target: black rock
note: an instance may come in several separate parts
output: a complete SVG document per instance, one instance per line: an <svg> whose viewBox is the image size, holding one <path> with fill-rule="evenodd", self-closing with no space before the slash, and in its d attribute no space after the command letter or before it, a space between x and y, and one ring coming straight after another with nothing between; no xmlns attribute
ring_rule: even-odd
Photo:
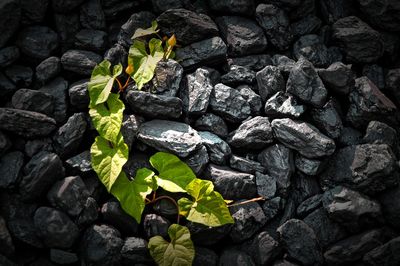
<svg viewBox="0 0 400 266"><path fill-rule="evenodd" d="M256 17L257 21L264 30L267 37L271 44L279 50L284 50L288 49L293 37L289 29L289 18L285 11L274 5L268 4L259 4L256 9Z"/></svg>
<svg viewBox="0 0 400 266"><path fill-rule="evenodd" d="M118 65L120 62L123 66L127 66L128 62L128 53L124 46L118 43L116 43L109 49L105 52L104 56L104 60L107 60L111 62L111 65ZM112 41L110 35L109 38L109 42L111 42ZM160 61L159 63L164 62L162 63L166 63L164 61Z"/></svg>
<svg viewBox="0 0 400 266"><path fill-rule="evenodd" d="M325 67L329 65L332 61L330 52L323 42L321 37L315 34L311 34L309 35L305 35L301 37L294 43L293 48L293 53L297 61L302 56L311 62L314 66L319 67Z"/></svg>
<svg viewBox="0 0 400 266"><path fill-rule="evenodd" d="M313 230L307 224L300 220L295 219L291 219L278 228L279 233L285 249L287 250L289 258L291 258L302 263L304 265L321 265L323 261L321 250L319 245L318 240Z"/></svg>
<svg viewBox="0 0 400 266"><path fill-rule="evenodd" d="M143 223L143 227L146 237L149 239L154 236L158 235L165 238L168 237L168 229L171 224L167 219L161 216L154 214L147 214L144 218Z"/></svg>
<svg viewBox="0 0 400 266"><path fill-rule="evenodd" d="M321 7L322 17L324 21L330 24L331 24L342 18L349 16L351 14L353 2L344 0L325 0L320 3Z"/></svg>
<svg viewBox="0 0 400 266"><path fill-rule="evenodd" d="M151 2L153 9L156 13L161 13L170 9L177 9L182 8L185 6L184 1L180 0L151 0Z"/></svg>
<svg viewBox="0 0 400 266"><path fill-rule="evenodd" d="M229 86L233 86L241 84L253 84L255 81L255 72L245 67L241 66L232 65L230 68L229 72L228 72L222 76L221 77L221 82Z"/></svg>
<svg viewBox="0 0 400 266"><path fill-rule="evenodd" d="M209 162L209 157L206 146L201 146L201 148L196 151L192 154L187 157L184 161L193 171L196 175L196 176L200 176L202 174L206 167Z"/></svg>
<svg viewBox="0 0 400 266"><path fill-rule="evenodd" d="M78 49L87 50L97 52L103 52L106 48L108 43L107 38L107 33L103 31L99 30L87 29L81 29L75 36L75 47Z"/></svg>
<svg viewBox="0 0 400 266"><path fill-rule="evenodd" d="M217 254L211 249L206 248L197 246L196 248L195 246L195 257L193 263L194 266L199 266L206 265L213 266L217 266L218 258Z"/></svg>
<svg viewBox="0 0 400 266"><path fill-rule="evenodd" d="M253 116L260 115L262 108L262 100L260 96L252 90L252 88L248 85L241 85L236 88L239 92L242 97L249 103L251 111L251 113Z"/></svg>
<svg viewBox="0 0 400 266"><path fill-rule="evenodd" d="M218 166L210 163L206 170L205 178L213 182L216 190L226 199L250 199L255 197L257 193L256 181L254 175L234 171L227 167Z"/></svg>
<svg viewBox="0 0 400 266"><path fill-rule="evenodd" d="M41 151L45 151L52 152L54 151L52 144L52 139L50 138L42 138L40 139L35 139L26 141L25 146L25 153L28 157L32 157L37 153Z"/></svg>
<svg viewBox="0 0 400 266"><path fill-rule="evenodd" d="M346 65L340 62L336 62L332 64L326 69L318 69L318 73L320 77L326 86L331 90L337 93L346 95L353 89L355 82L355 76L352 70L350 65Z"/></svg>
<svg viewBox="0 0 400 266"><path fill-rule="evenodd" d="M276 257L280 254L280 250L279 243L266 232L264 230L258 234L256 234L254 238L242 244L242 249L252 257L256 265L269 265L274 259Z"/></svg>
<svg viewBox="0 0 400 266"><path fill-rule="evenodd" d="M376 266L381 265L394 266L399 264L400 263L400 259L396 251L399 250L400 246L400 237L396 237L383 245L375 248L370 251L364 255L363 260L366 264Z"/></svg>
<svg viewBox="0 0 400 266"><path fill-rule="evenodd" d="M297 172L292 180L292 189L289 200L291 199L293 200L295 204L294 208L306 199L308 198L322 193L322 192L317 179L314 177L305 175L300 172Z"/></svg>
<svg viewBox="0 0 400 266"><path fill-rule="evenodd" d="M46 59L39 64L36 68L36 79L42 84L43 84L54 78L60 73L61 69L61 60L57 57L53 56Z"/></svg>
<svg viewBox="0 0 400 266"><path fill-rule="evenodd" d="M42 240L38 237L36 228L35 227L32 217L19 217L17 218L13 218L8 221L8 225L7 225L11 234L13 238L21 242L22 243L27 244L30 246L38 248L43 248L43 244Z"/></svg>
<svg viewBox="0 0 400 266"><path fill-rule="evenodd" d="M120 231L126 235L136 235L138 231L138 224L135 219L123 211L123 210L118 202L110 201L104 204L101 208L101 213L104 219L108 224L112 225Z"/></svg>
<svg viewBox="0 0 400 266"><path fill-rule="evenodd" d="M153 22L156 18L154 14L150 12L146 11L140 11L142 12L135 13L131 15L131 16L125 24L123 24L117 38L118 39L118 43L122 45L127 48L131 45L132 45L133 41L131 39L135 32L138 28L144 28L142 29L148 28L151 26L152 20Z"/></svg>
<svg viewBox="0 0 400 266"><path fill-rule="evenodd" d="M124 139L124 142L127 144L129 149L131 148L133 143L136 139L136 137L139 127L145 120L141 117L133 114L131 115L126 115L126 113L123 117L123 120L121 128L121 132Z"/></svg>
<svg viewBox="0 0 400 266"><path fill-rule="evenodd" d="M69 50L62 55L61 60L62 65L65 70L73 72L79 75L86 76L90 76L94 67L102 61L102 57L99 55L93 52L82 50Z"/></svg>
<svg viewBox="0 0 400 266"><path fill-rule="evenodd" d="M230 167L241 172L253 174L253 175L257 172L261 173L265 173L266 169L258 162L242 157L236 156L237 155L232 155L229 162L230 162Z"/></svg>
<svg viewBox="0 0 400 266"><path fill-rule="evenodd" d="M157 64L152 82L155 87L156 93L167 96L171 96L173 97L177 95L179 89L183 74L183 68L179 63L174 60L169 59L165 61L163 60L157 63Z"/></svg>
<svg viewBox="0 0 400 266"><path fill-rule="evenodd" d="M58 77L39 89L39 91L46 93L47 93L53 96L55 101L54 111L54 115L53 116L57 123L63 123L66 121L67 117L68 100L67 99L68 82L62 78Z"/></svg>
<svg viewBox="0 0 400 266"><path fill-rule="evenodd" d="M80 10L80 22L82 26L82 27L90 29L102 30L106 28L106 24L104 12L103 12L101 4L101 0L88 0L90 1L86 1L81 5Z"/></svg>
<svg viewBox="0 0 400 266"><path fill-rule="evenodd" d="M0 159L0 188L5 188L14 187L17 183L19 181L21 169L24 163L24 156L22 152L17 151L13 151L1 156Z"/></svg>
<svg viewBox="0 0 400 266"><path fill-rule="evenodd" d="M230 248L228 247L223 250L219 258L219 262L218 265L221 266L254 266L256 265L253 260L252 257L247 254L246 253L235 248Z"/></svg>
<svg viewBox="0 0 400 266"><path fill-rule="evenodd" d="M376 121L371 121L368 125L366 132L363 138L363 142L365 143L378 144L386 144L393 148L392 149L392 150L397 152L398 150L397 143L398 145L397 137L397 133L395 129L391 127L384 123Z"/></svg>
<svg viewBox="0 0 400 266"><path fill-rule="evenodd" d="M233 225L230 234L230 236L233 242L238 243L242 242L247 239L251 237L259 230L264 226L267 220L263 211L259 204L256 202L251 202L231 207L230 210L235 223Z"/></svg>
<svg viewBox="0 0 400 266"><path fill-rule="evenodd" d="M335 99L330 98L323 107L319 108L313 108L311 111L311 117L316 127L320 129L326 135L331 138L336 139L340 137L343 126L342 122Z"/></svg>
<svg viewBox="0 0 400 266"><path fill-rule="evenodd" d="M400 13L400 8L397 2L392 0L386 2L384 6L378 1L373 1L357 0L360 6L360 10L365 14L367 20L377 27L386 31L398 32L400 27L400 21L399 17Z"/></svg>
<svg viewBox="0 0 400 266"><path fill-rule="evenodd" d="M294 0L295 1L289 0L282 0L287 3L285 3L286 8L290 10L289 15L290 19L293 20L299 20L299 19L309 15L316 12L315 9L315 5L316 7L315 1L311 0L306 0L302 1ZM271 0L277 2L283 2L280 0ZM278 3L275 4L279 5ZM289 7L292 6L292 8Z"/></svg>
<svg viewBox="0 0 400 266"><path fill-rule="evenodd" d="M227 143L216 135L210 132L206 131L202 131L198 132L202 140L201 141L203 145L207 148L209 156L209 160L213 163L221 165L225 165L229 159L231 155L231 149Z"/></svg>
<svg viewBox="0 0 400 266"><path fill-rule="evenodd" d="M88 108L90 100L88 90L88 79L84 79L71 84L68 90L70 104L78 109L84 109Z"/></svg>
<svg viewBox="0 0 400 266"><path fill-rule="evenodd" d="M398 88L400 85L400 68L396 68L398 69L392 69L388 71L385 78L386 84L385 89L392 94L397 103L400 103L400 90L398 90Z"/></svg>
<svg viewBox="0 0 400 266"><path fill-rule="evenodd" d="M217 64L224 61L226 58L227 47L223 40L219 37L215 37L208 39L197 42L176 50L176 58L185 69L192 69L196 67L204 64L209 65Z"/></svg>
<svg viewBox="0 0 400 266"><path fill-rule="evenodd" d="M2 98L6 96L12 95L17 89L16 85L10 81L7 77L0 72L0 95Z"/></svg>
<svg viewBox="0 0 400 266"><path fill-rule="evenodd" d="M275 198L268 200L262 205L263 210L268 222L269 222L275 217L276 217L279 212L284 209L285 200L280 197L275 197Z"/></svg>
<svg viewBox="0 0 400 266"><path fill-rule="evenodd" d="M296 264L290 261L284 260L278 260L272 265L275 266L298 266L298 264Z"/></svg>
<svg viewBox="0 0 400 266"><path fill-rule="evenodd" d="M93 172L93 170L91 164L91 157L90 152L91 151L87 150L83 152L73 157L72 157L65 161L65 164L70 174L76 175L85 176L92 172Z"/></svg>
<svg viewBox="0 0 400 266"><path fill-rule="evenodd" d="M21 136L28 138L32 138L46 136L50 134L56 127L55 121L51 118L39 113L28 111L15 109L5 108L0 108L0 129L9 131Z"/></svg>
<svg viewBox="0 0 400 266"><path fill-rule="evenodd" d="M76 263L79 261L77 254L59 249L51 249L50 252L50 260L55 263L63 265L67 264L71 264Z"/></svg>
<svg viewBox="0 0 400 266"><path fill-rule="evenodd" d="M294 38L297 38L304 35L313 33L317 32L319 28L320 28L322 23L320 19L316 16L312 14L312 15L307 16L295 22L290 25L290 31Z"/></svg>
<svg viewBox="0 0 400 266"><path fill-rule="evenodd" d="M35 211L34 219L35 227L39 236L42 238L46 246L52 248L70 248L77 239L79 235L79 231L77 227L69 218L66 214L55 209L47 207L41 207Z"/></svg>
<svg viewBox="0 0 400 266"><path fill-rule="evenodd" d="M303 201L297 208L297 215L302 218L303 218L308 215L315 210L322 206L322 194L318 194L313 196Z"/></svg>
<svg viewBox="0 0 400 266"><path fill-rule="evenodd" d="M0 48L5 46L7 42L14 34L18 27L20 23L21 15L21 6L19 0L7 0L0 3L0 32L2 33L0 39Z"/></svg>
<svg viewBox="0 0 400 266"><path fill-rule="evenodd" d="M121 249L121 253L123 265L128 265L143 264L147 265L147 264L152 262L147 246L148 246L148 242L144 239L136 237L127 237L124 241L124 243Z"/></svg>
<svg viewBox="0 0 400 266"><path fill-rule="evenodd" d="M8 258L0 254L0 261L1 265L8 266L17 266L17 264L16 264L8 259Z"/></svg>
<svg viewBox="0 0 400 266"><path fill-rule="evenodd" d="M70 11L79 6L84 0L66 0L58 1L52 0L52 6L54 10L55 11L59 13L65 13Z"/></svg>
<svg viewBox="0 0 400 266"><path fill-rule="evenodd" d="M285 81L278 67L274 66L266 66L266 67L256 73L256 76L259 93L263 101L264 102L268 100L271 96L278 92L286 90L285 89Z"/></svg>
<svg viewBox="0 0 400 266"><path fill-rule="evenodd" d="M297 62L293 68L291 69L287 83L287 91L306 103L310 104L317 107L321 107L325 104L327 96L327 91L324 85L318 75L311 62L310 62L302 56Z"/></svg>
<svg viewBox="0 0 400 266"><path fill-rule="evenodd" d="M60 159L56 154L43 151L30 158L32 159L25 165L23 172L24 174L20 183L20 192L24 200L28 201L31 200L37 199L43 195L56 181L62 179L64 176L64 169L62 163Z"/></svg>
<svg viewBox="0 0 400 266"><path fill-rule="evenodd" d="M267 40L262 29L252 20L243 17L233 16L223 16L215 19L220 31L222 37L227 44L228 50L228 55L233 56L242 56L251 54L255 54L264 52L267 46Z"/></svg>
<svg viewBox="0 0 400 266"><path fill-rule="evenodd" d="M19 48L15 46L11 46L7 47L0 49L0 68L4 68L10 65L19 59L20 55Z"/></svg>
<svg viewBox="0 0 400 266"><path fill-rule="evenodd" d="M209 131L223 138L225 138L228 134L228 129L226 124L224 120L220 117L211 113L207 113L205 114L195 121L194 127L198 130Z"/></svg>
<svg viewBox="0 0 400 266"><path fill-rule="evenodd" d="M79 215L76 221L77 225L81 227L85 227L91 224L95 221L97 220L99 214L98 213L99 207L95 199L91 197L88 197L85 203L84 208L80 214Z"/></svg>
<svg viewBox="0 0 400 266"><path fill-rule="evenodd" d="M257 171L255 175L256 178L256 182L258 195L262 196L265 200L271 199L275 196L277 189L277 181L275 176L271 176L267 174L262 174L258 172Z"/></svg>
<svg viewBox="0 0 400 266"><path fill-rule="evenodd" d="M72 13L67 13L63 14L59 13L54 13L54 17L55 27L58 33L60 38L61 47L62 52L64 52L68 50L73 48L75 40L74 37L76 34L80 29L79 17L79 13L75 12L70 12Z"/></svg>
<svg viewBox="0 0 400 266"><path fill-rule="evenodd" d="M230 231L232 226L231 224L227 224L222 226L216 227L211 227L203 225L203 224L188 222L186 225L190 231L191 237L192 240L195 245L206 246L213 245L228 235Z"/></svg>
<svg viewBox="0 0 400 266"><path fill-rule="evenodd" d="M381 35L367 24L355 16L351 16L342 18L335 22L332 27L332 37L336 42L338 46L342 49L346 56L346 60L349 62L360 63L370 63L375 61L383 55L384 50L383 41Z"/></svg>
<svg viewBox="0 0 400 266"><path fill-rule="evenodd" d="M227 86L220 83L215 85L210 98L210 106L212 111L219 115L223 118L230 122L237 123L242 121L249 117L251 113L250 105L240 94L237 90Z"/></svg>
<svg viewBox="0 0 400 266"><path fill-rule="evenodd" d="M208 3L210 7L211 10L216 11L222 13L234 14L247 15L253 15L254 11L255 5L253 0L209 0Z"/></svg>
<svg viewBox="0 0 400 266"><path fill-rule="evenodd" d="M364 65L363 69L362 70L362 75L365 76L371 81L380 89L384 89L385 87L385 77L383 68L381 66L374 64L370 65Z"/></svg>
<svg viewBox="0 0 400 266"><path fill-rule="evenodd" d="M279 68L279 69L285 76L286 77L288 76L292 68L295 66L296 62L292 59L287 57L287 56L279 54L275 54L272 58L273 65Z"/></svg>
<svg viewBox="0 0 400 266"><path fill-rule="evenodd" d="M379 198L378 198L382 208L384 218L387 223L397 229L400 228L400 204L399 199L400 193L400 189L399 187L395 187L387 190L383 193L379 195Z"/></svg>
<svg viewBox="0 0 400 266"><path fill-rule="evenodd" d="M11 146L12 145L10 140L7 135L0 131L0 156L2 156Z"/></svg>
<svg viewBox="0 0 400 266"><path fill-rule="evenodd" d="M112 227L102 224L104 225L94 225L90 227L86 230L82 240L81 245L82 256L84 260L87 264L94 265L114 265L112 266L121 265L121 256L120 252L124 244L120 234L117 230Z"/></svg>
<svg viewBox="0 0 400 266"><path fill-rule="evenodd" d="M43 60L51 56L56 51L59 46L58 34L51 29L47 27L43 26L30 26L21 31L18 37L17 41L17 45L20 49L21 53L25 54L27 56L37 60Z"/></svg>
<svg viewBox="0 0 400 266"><path fill-rule="evenodd" d="M249 55L241 57L228 58L227 63L229 66L236 65L245 67L254 71L258 71L262 69L266 66L268 65L272 65L271 57L269 55L265 54L259 54L257 55Z"/></svg>
<svg viewBox="0 0 400 266"><path fill-rule="evenodd" d="M290 118L297 118L301 116L305 111L306 107L298 102L295 97L282 91L279 91L271 97L266 101L264 110L266 115L270 117L277 118L289 117Z"/></svg>
<svg viewBox="0 0 400 266"><path fill-rule="evenodd" d="M296 154L295 161L295 165L298 170L307 175L314 176L320 173L322 169L323 165L323 162L319 160L315 159L310 159L299 154Z"/></svg>
<svg viewBox="0 0 400 266"><path fill-rule="evenodd" d="M10 257L14 254L15 250L15 246L14 246L12 238L6 224L6 221L0 215L0 243L2 247L2 249L1 253L5 255Z"/></svg>
<svg viewBox="0 0 400 266"><path fill-rule="evenodd" d="M7 77L16 85L19 87L28 87L31 85L33 77L33 72L31 68L26 66L18 65L12 65L8 67L7 67L4 72Z"/></svg>
<svg viewBox="0 0 400 266"><path fill-rule="evenodd" d="M362 143L363 134L359 131L351 127L343 127L340 137L337 141L339 145L344 146L348 146L360 144Z"/></svg>
<svg viewBox="0 0 400 266"><path fill-rule="evenodd" d="M35 90L25 89L20 89L16 92L15 92L12 98L12 104L14 108L24 110L36 112L44 114L50 116L52 116L54 108L54 99L52 95L39 91Z"/></svg>
<svg viewBox="0 0 400 266"><path fill-rule="evenodd" d="M49 5L50 0L42 0L33 2L28 0L23 0L19 3L21 3L22 15L22 24L33 24L42 22L45 17L47 9Z"/></svg>
<svg viewBox="0 0 400 266"><path fill-rule="evenodd" d="M177 97L173 97L161 95L158 95L143 91L129 90L126 95L126 99L129 105L136 114L140 114L152 118L179 118L182 113L182 101Z"/></svg>
<svg viewBox="0 0 400 266"><path fill-rule="evenodd" d="M64 125L60 127L53 137L53 145L56 153L62 158L67 158L73 155L79 147L82 141L85 132L87 127L86 115L83 113L76 113L72 115Z"/></svg>
<svg viewBox="0 0 400 266"><path fill-rule="evenodd" d="M236 148L255 149L262 149L269 144L273 142L272 129L268 118L266 117L257 116L253 118L242 123L235 131L231 132L228 137L227 142L232 146Z"/></svg>

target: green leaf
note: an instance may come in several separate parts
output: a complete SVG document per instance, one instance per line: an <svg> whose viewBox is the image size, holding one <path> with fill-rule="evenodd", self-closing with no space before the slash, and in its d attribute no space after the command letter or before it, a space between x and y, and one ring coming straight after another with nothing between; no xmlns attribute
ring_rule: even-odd
<svg viewBox="0 0 400 266"><path fill-rule="evenodd" d="M140 28L137 29L131 39L135 39L138 38L155 34L159 32L160 31L156 28L158 27L157 21L153 21L152 24L152 26L146 29Z"/></svg>
<svg viewBox="0 0 400 266"><path fill-rule="evenodd" d="M154 155L150 157L150 162L153 167L158 171L157 181L159 186L168 191L173 192L186 192L186 187L190 182L196 178L195 174L193 172L190 167L183 162L175 155L164 152L159 152Z"/></svg>
<svg viewBox="0 0 400 266"><path fill-rule="evenodd" d="M146 168L142 168L137 171L135 177L132 182L127 178L126 174L122 171L119 177L118 177L111 190L111 194L113 194L119 201L123 210L130 215L139 223L141 222L141 216L143 211L145 207L145 199L152 191L157 189L157 185L154 176L154 172Z"/></svg>
<svg viewBox="0 0 400 266"><path fill-rule="evenodd" d="M91 158L92 166L95 171L102 182L106 187L109 192L120 174L122 170L123 165L127 162L128 158L128 146L125 144L121 133L118 134L116 143L114 144L104 138L100 136L97 136L91 148Z"/></svg>
<svg viewBox="0 0 400 266"><path fill-rule="evenodd" d="M148 54L146 50L145 43L141 41L135 40L133 44L130 48L129 53L128 63L134 66L134 71L131 76L136 83L139 90L148 82L153 78L155 69L158 62L163 59L164 52L162 46L162 41L154 38L149 41L149 49L150 53Z"/></svg>
<svg viewBox="0 0 400 266"><path fill-rule="evenodd" d="M93 107L98 104L106 102L112 89L115 79L118 76L122 73L122 64L115 65L113 69L113 75L110 71L111 64L109 61L105 60L100 63L100 64L96 65L92 73L90 81L88 85L88 89L90 98L90 107Z"/></svg>
<svg viewBox="0 0 400 266"><path fill-rule="evenodd" d="M177 202L180 210L180 214L184 216L190 221L203 224L209 226L221 226L221 225L234 222L223 198L218 192L214 191L214 187L212 182L207 180L195 179L186 187L188 194L192 196L193 200L186 198L182 198Z"/></svg>
<svg viewBox="0 0 400 266"><path fill-rule="evenodd" d="M187 227L176 224L172 224L168 230L168 234L172 242L165 241L161 236L155 236L150 238L148 246L150 254L159 266L191 266L195 255L194 245L190 238L190 233Z"/></svg>
<svg viewBox="0 0 400 266"><path fill-rule="evenodd" d="M99 104L90 109L89 113L92 119L93 124L96 129L102 137L116 144L118 135L119 134L123 118L123 112L125 108L124 104L119 98L119 94L110 93L108 100L104 103Z"/></svg>

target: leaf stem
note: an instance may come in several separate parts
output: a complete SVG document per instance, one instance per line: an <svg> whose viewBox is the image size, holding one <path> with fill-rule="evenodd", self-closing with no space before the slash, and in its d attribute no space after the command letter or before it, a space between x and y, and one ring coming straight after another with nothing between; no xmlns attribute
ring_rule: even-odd
<svg viewBox="0 0 400 266"><path fill-rule="evenodd" d="M155 197L155 194L153 194L153 199L146 204L156 203L155 202L163 199L167 199L168 200L174 204L177 210L177 224L179 224L180 220L179 207L176 201L176 200L169 196L164 195L164 196Z"/></svg>
<svg viewBox="0 0 400 266"><path fill-rule="evenodd" d="M230 207L237 206L245 204L252 202L260 201L265 200L265 198L261 196L256 198L255 198L241 202L233 204L228 206L228 208Z"/></svg>
<svg viewBox="0 0 400 266"><path fill-rule="evenodd" d="M115 79L117 82L119 87L119 91L121 91L122 87L123 87L121 83L118 78L115 78Z"/></svg>

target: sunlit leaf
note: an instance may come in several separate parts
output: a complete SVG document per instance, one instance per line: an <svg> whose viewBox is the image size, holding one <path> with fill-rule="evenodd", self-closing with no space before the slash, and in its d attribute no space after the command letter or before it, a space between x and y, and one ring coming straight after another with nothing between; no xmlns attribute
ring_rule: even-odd
<svg viewBox="0 0 400 266"><path fill-rule="evenodd" d="M152 24L152 26L146 29L140 28L137 29L132 37L132 39L134 39L151 35L158 33L160 31L157 28L158 26L156 21L153 21Z"/></svg>

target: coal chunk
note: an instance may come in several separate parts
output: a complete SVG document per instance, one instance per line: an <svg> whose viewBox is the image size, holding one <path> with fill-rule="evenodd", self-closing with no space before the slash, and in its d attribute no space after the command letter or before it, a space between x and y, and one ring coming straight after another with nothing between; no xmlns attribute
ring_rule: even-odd
<svg viewBox="0 0 400 266"><path fill-rule="evenodd" d="M150 238L154 236L159 235L165 238L166 237L168 236L168 229L171 224L167 219L161 216L154 214L148 214L144 217L143 226L144 230L147 238Z"/></svg>
<svg viewBox="0 0 400 266"><path fill-rule="evenodd" d="M299 103L295 97L282 91L279 91L271 97L266 101L264 110L266 115L270 117L277 118L289 117L290 118L297 118L301 116L305 112L306 108L305 106Z"/></svg>
<svg viewBox="0 0 400 266"><path fill-rule="evenodd" d="M210 7L211 10L223 13L235 14L246 15L252 15L254 11L255 5L253 0L209 0L208 3Z"/></svg>
<svg viewBox="0 0 400 266"><path fill-rule="evenodd" d="M124 240L124 243L121 249L121 253L123 264L124 265L130 265L140 263L147 264L152 262L147 246L148 246L148 242L144 239L136 237L129 237Z"/></svg>
<svg viewBox="0 0 400 266"><path fill-rule="evenodd" d="M275 196L277 189L277 184L276 177L265 174L262 174L258 172L256 172L255 177L256 177L256 181L257 189L258 194L267 200L272 198Z"/></svg>
<svg viewBox="0 0 400 266"><path fill-rule="evenodd" d="M398 256L395 251L399 250L400 246L400 237L397 237L380 246L373 249L364 255L363 260L363 261L369 265L377 266L380 265L396 265L400 263L400 260Z"/></svg>
<svg viewBox="0 0 400 266"><path fill-rule="evenodd" d="M60 58L53 56L42 61L36 68L36 77L39 82L43 84L56 77L61 71L61 62Z"/></svg>
<svg viewBox="0 0 400 266"><path fill-rule="evenodd" d="M106 49L108 42L107 37L108 37L106 32L98 30L88 29L81 29L75 36L75 46L77 49L81 49L86 50L97 52L102 52Z"/></svg>
<svg viewBox="0 0 400 266"><path fill-rule="evenodd" d="M21 89L14 93L12 100L12 104L14 108L24 110L36 112L44 114L50 116L53 114L54 106L54 99L52 95L39 91L35 90L25 89Z"/></svg>
<svg viewBox="0 0 400 266"><path fill-rule="evenodd" d="M325 45L321 37L315 34L308 34L310 35L305 35L301 37L294 43L293 48L293 53L296 59L300 59L301 56L305 57L308 60L316 67L326 67L331 63L332 59L331 53L329 49Z"/></svg>
<svg viewBox="0 0 400 266"><path fill-rule="evenodd" d="M194 127L198 130L209 131L223 138L225 138L228 134L228 129L226 124L224 120L220 117L211 113L207 113L205 114L195 121Z"/></svg>
<svg viewBox="0 0 400 266"><path fill-rule="evenodd" d="M0 67L3 68L8 66L15 62L15 61L19 59L20 55L20 52L18 47L14 46L10 46L8 47L7 47L0 49Z"/></svg>
<svg viewBox="0 0 400 266"><path fill-rule="evenodd" d="M18 28L21 18L21 6L19 0L7 0L0 3L0 32L2 33L0 39L0 47L3 47L14 34Z"/></svg>
<svg viewBox="0 0 400 266"><path fill-rule="evenodd" d="M68 101L67 98L68 82L64 79L60 77L58 77L53 80L38 90L45 93L47 93L53 96L55 103L53 117L55 119L57 123L64 123L67 118Z"/></svg>
<svg viewBox="0 0 400 266"><path fill-rule="evenodd" d="M129 215L123 210L118 202L113 201L109 201L104 204L101 208L101 213L105 221L109 224L113 226L126 235L137 235L138 229L138 224L134 218Z"/></svg>
<svg viewBox="0 0 400 266"><path fill-rule="evenodd" d="M347 95L353 88L355 84L355 76L352 70L350 65L346 65L341 62L335 62L325 69L318 69L318 73L325 86L331 90L337 93Z"/></svg>
<svg viewBox="0 0 400 266"><path fill-rule="evenodd" d="M155 71L154 76L152 80L153 84L155 85L156 93L167 96L171 96L173 97L177 95L182 78L183 74L183 68L179 63L174 60L169 59L158 62Z"/></svg>
<svg viewBox="0 0 400 266"><path fill-rule="evenodd" d="M119 43L125 47L128 48L133 42L131 38L134 34L137 29L141 28L145 29L150 27L152 22L156 18L154 14L148 11L143 11L132 14L131 16L122 26L117 38Z"/></svg>
<svg viewBox="0 0 400 266"><path fill-rule="evenodd" d="M2 156L11 146L11 142L7 135L4 133L0 131L0 156Z"/></svg>
<svg viewBox="0 0 400 266"><path fill-rule="evenodd" d="M396 187L386 190L384 193L380 194L378 198L382 208L384 218L387 223L395 228L400 228L400 222L399 224L400 218L400 203L399 199L400 193L400 187Z"/></svg>
<svg viewBox="0 0 400 266"><path fill-rule="evenodd" d="M295 159L295 165L298 170L307 175L314 176L318 174L319 174L323 167L323 162L320 160L314 159L310 159L299 154L296 154Z"/></svg>
<svg viewBox="0 0 400 266"><path fill-rule="evenodd" d="M64 69L83 76L90 76L94 67L102 61L102 57L99 55L93 52L82 50L69 50L63 54L61 58L61 62Z"/></svg>
<svg viewBox="0 0 400 266"><path fill-rule="evenodd" d="M69 100L71 105L79 109L84 109L88 108L90 100L89 97L88 88L88 84L89 80L88 79L84 79L71 84L68 90Z"/></svg>
<svg viewBox="0 0 400 266"><path fill-rule="evenodd" d="M0 187L3 188L7 188L15 186L19 180L21 172L22 167L24 163L24 156L22 152L17 151L13 151L6 154L0 157Z"/></svg>
<svg viewBox="0 0 400 266"><path fill-rule="evenodd" d="M239 265L254 266L255 264L251 256L240 250L239 249L230 247L231 248L225 248L222 252L219 259L219 265L224 266L232 265L239 266Z"/></svg>
<svg viewBox="0 0 400 266"><path fill-rule="evenodd" d="M92 29L102 30L106 28L106 24L105 17L101 4L101 0L88 0L90 1L86 1L81 5L80 10L80 21L81 25L85 28Z"/></svg>
<svg viewBox="0 0 400 266"><path fill-rule="evenodd" d="M22 53L32 58L39 60L43 60L49 57L56 51L59 46L59 41L57 33L51 29L47 27L43 26L30 26L21 31L18 37L17 41L17 45Z"/></svg>
<svg viewBox="0 0 400 266"><path fill-rule="evenodd" d="M18 65L12 65L8 67L7 67L4 72L7 77L16 85L19 87L29 87L32 83L33 76L33 72L31 68L26 66Z"/></svg>
<svg viewBox="0 0 400 266"><path fill-rule="evenodd" d="M241 66L232 65L230 68L229 72L221 76L221 82L229 86L233 86L241 84L253 84L255 81L255 72L245 67Z"/></svg>
<svg viewBox="0 0 400 266"><path fill-rule="evenodd" d="M236 65L245 67L254 71L258 71L262 69L266 66L268 65L272 65L272 61L270 56L266 54L259 54L255 55L248 55L240 57L236 57L228 58L227 61L228 66Z"/></svg>
<svg viewBox="0 0 400 266"><path fill-rule="evenodd" d="M278 92L286 90L285 89L285 81L278 67L274 66L266 66L266 67L256 73L256 76L259 93L263 101L264 102L268 100L271 96Z"/></svg>
<svg viewBox="0 0 400 266"><path fill-rule="evenodd" d="M201 148L196 151L192 154L185 158L184 162L191 168L196 175L196 176L200 176L203 172L209 162L209 157L207 149L203 144Z"/></svg>
<svg viewBox="0 0 400 266"><path fill-rule="evenodd" d="M199 132L198 132L202 140L202 144L207 148L209 156L209 160L215 164L224 165L226 164L230 157L232 152L230 146L223 140L216 135L210 132L206 131L201 131Z"/></svg>
<svg viewBox="0 0 400 266"><path fill-rule="evenodd" d="M255 161L242 157L234 155L232 155L229 162L230 162L231 169L232 168L241 172L253 174L253 175L257 172L261 173L265 173L266 169L259 162Z"/></svg>
<svg viewBox="0 0 400 266"><path fill-rule="evenodd" d="M261 114L262 110L262 100L260 96L248 85L240 85L235 89L239 90L240 95L249 103L251 111L251 114L255 116Z"/></svg>
<svg viewBox="0 0 400 266"><path fill-rule="evenodd" d="M384 6L378 1L374 0L376 1L357 0L360 6L360 10L365 14L366 18L370 22L375 26L386 31L398 32L400 27L400 21L399 17L400 13L400 8L397 2L393 0L387 1Z"/></svg>
<svg viewBox="0 0 400 266"><path fill-rule="evenodd" d="M311 117L315 125L325 134L329 137L335 139L340 137L343 125L340 114L338 110L337 104L336 100L331 98L323 107L319 108L313 108L311 111Z"/></svg>

